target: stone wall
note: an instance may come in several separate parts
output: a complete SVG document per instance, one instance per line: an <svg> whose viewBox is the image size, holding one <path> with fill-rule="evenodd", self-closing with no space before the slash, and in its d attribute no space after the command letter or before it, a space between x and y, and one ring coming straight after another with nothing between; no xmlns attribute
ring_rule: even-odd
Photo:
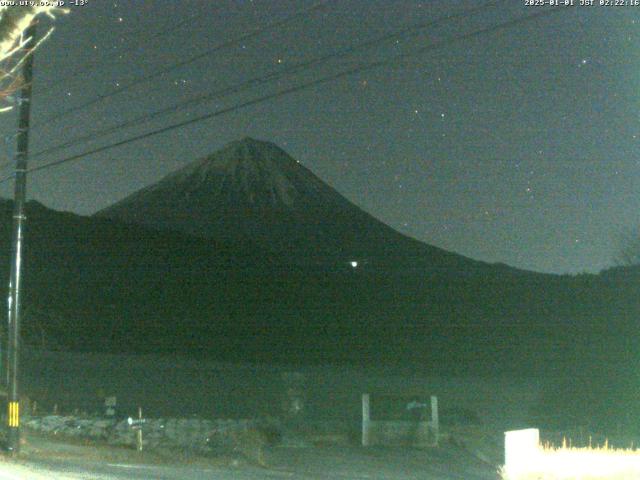
<svg viewBox="0 0 640 480"><path fill-rule="evenodd" d="M195 418L183 419L167 418L165 419L146 419L143 425L143 446L150 448L164 447L171 448L177 447L201 452L205 452L221 448L233 448L238 436L254 427L258 427L258 422L246 419L218 420L207 420ZM119 446L136 446L136 431L126 419L121 420L72 416L49 415L23 418L23 426L31 431L60 436L87 439Z"/></svg>

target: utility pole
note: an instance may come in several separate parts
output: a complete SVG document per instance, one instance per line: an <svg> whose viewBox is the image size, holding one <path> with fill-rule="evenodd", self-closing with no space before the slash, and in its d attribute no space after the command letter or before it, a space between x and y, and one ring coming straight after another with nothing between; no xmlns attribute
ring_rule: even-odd
<svg viewBox="0 0 640 480"><path fill-rule="evenodd" d="M20 446L20 431L19 420L20 416L19 401L19 351L21 303L23 233L25 219L26 185L26 176L28 152L28 140L32 86L33 52L35 45L36 23L32 22L23 35L28 39L24 49L25 60L23 66L22 85L18 102L19 110L17 140L17 146L15 154L15 174L12 255L8 302L8 343L7 347L8 391L8 413L7 417L8 435L7 449L14 455L18 453Z"/></svg>

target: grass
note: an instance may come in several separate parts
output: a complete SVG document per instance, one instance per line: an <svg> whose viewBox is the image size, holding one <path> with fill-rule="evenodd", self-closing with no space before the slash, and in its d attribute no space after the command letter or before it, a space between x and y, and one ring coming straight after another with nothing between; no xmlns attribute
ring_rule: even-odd
<svg viewBox="0 0 640 480"><path fill-rule="evenodd" d="M580 448L568 446L564 440L561 448L548 445L541 446L535 454L531 456L527 465L518 465L509 469L503 468L500 473L503 480L629 480L640 479L640 451L633 448L627 449L611 448L606 441L603 446L592 446Z"/></svg>

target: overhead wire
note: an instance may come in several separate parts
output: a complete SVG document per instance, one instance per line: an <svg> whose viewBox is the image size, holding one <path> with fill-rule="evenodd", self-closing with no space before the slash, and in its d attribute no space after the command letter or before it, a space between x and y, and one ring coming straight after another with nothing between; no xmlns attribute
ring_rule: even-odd
<svg viewBox="0 0 640 480"><path fill-rule="evenodd" d="M89 72L95 69L114 64L119 62L115 58L122 56L139 49L139 45L133 42L130 47L112 52L96 60L91 60L75 69L70 72L66 73L64 77L52 85L47 91L48 93L57 86L60 87L68 87L68 82L72 82L77 79L84 80L79 76ZM177 31L184 26L192 22L197 15L193 15L185 18L178 22L162 30L152 33L145 38L145 41L164 37ZM125 33L121 36L126 37L134 35L139 35L142 29L136 29Z"/></svg>
<svg viewBox="0 0 640 480"><path fill-rule="evenodd" d="M205 51L146 75L142 76L130 81L107 93L99 95L92 99L57 113L50 115L31 127L34 128L42 124L50 124L50 123L103 101L114 96L121 94L137 86L171 72L197 61L223 49L234 45L238 43L263 34L269 31L304 17L321 8L333 0L320 0L310 7L294 13L280 20L275 21L244 34L225 41Z"/></svg>
<svg viewBox="0 0 640 480"><path fill-rule="evenodd" d="M147 113L100 130L76 136L64 142L33 153L30 157L35 158L106 136L122 129L143 124L159 117L198 105L202 103L247 90L300 72L320 65L329 61L344 58L356 52L382 44L390 40L419 34L422 30L448 21L471 16L488 8L505 2L507 0L491 0L477 7L460 12L444 16L430 21L412 25L401 29L331 53L293 64L283 69L278 69L263 75L257 76L235 85L229 86L196 96L153 112Z"/></svg>
<svg viewBox="0 0 640 480"><path fill-rule="evenodd" d="M277 98L353 75L362 72L395 63L401 60L431 51L446 46L493 32L509 28L565 10L570 7L559 7L540 10L536 13L516 18L499 24L486 27L455 37L429 45L415 51L396 55L390 58L367 63L338 73L290 87L276 92L258 97L241 103L170 125L87 151L41 165L29 168L26 172L31 173L48 169L131 143L158 135L189 125L229 113ZM12 175L0 179L0 183L5 182L14 176Z"/></svg>

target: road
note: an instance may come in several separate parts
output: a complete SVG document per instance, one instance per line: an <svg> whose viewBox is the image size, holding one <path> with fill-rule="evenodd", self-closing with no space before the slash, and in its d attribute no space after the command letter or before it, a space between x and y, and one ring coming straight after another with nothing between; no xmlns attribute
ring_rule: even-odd
<svg viewBox="0 0 640 480"><path fill-rule="evenodd" d="M323 447L311 448L276 448L268 453L268 468L257 467L242 461L221 461L213 459L186 458L162 459L152 455L103 447L75 445L39 440L24 450L19 459L6 459L0 462L0 480L42 480L47 479L74 480L81 479L104 480L139 479L177 480L201 480L206 479L229 480L286 479L313 480L359 479L403 480L497 480L496 467L481 462L462 450L452 447L424 450L396 448Z"/></svg>

